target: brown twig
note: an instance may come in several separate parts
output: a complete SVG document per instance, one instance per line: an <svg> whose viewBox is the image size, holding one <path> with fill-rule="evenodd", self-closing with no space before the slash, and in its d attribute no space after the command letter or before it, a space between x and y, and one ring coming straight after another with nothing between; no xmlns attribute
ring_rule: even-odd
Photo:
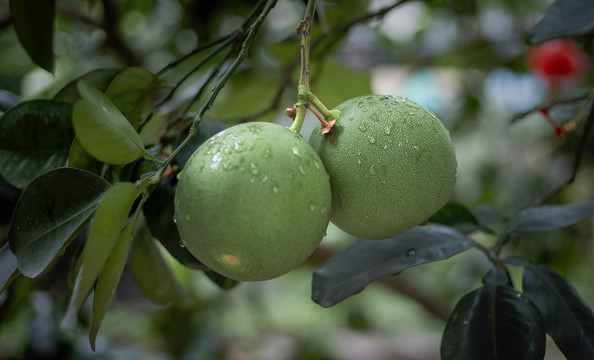
<svg viewBox="0 0 594 360"><path fill-rule="evenodd" d="M310 52L318 48L327 49L330 48L320 46L332 36L343 35L355 25L377 17L381 17L390 11L406 2L412 0L402 0L373 12L352 18L338 24L311 43ZM283 67L281 80L278 89L277 94L269 105L263 109L245 117L225 120L231 123L241 123L250 121L266 115L274 111L278 110L283 95L286 89L291 83L291 77L295 70L300 64L300 56L296 56ZM297 29L301 31L303 25Z"/></svg>
<svg viewBox="0 0 594 360"><path fill-rule="evenodd" d="M570 176L542 195L532 204L538 206L545 203L561 191L565 187L574 181L581 163L583 153L587 144L588 138L594 127L594 106L591 106L587 121L577 144L572 164L572 171Z"/></svg>
<svg viewBox="0 0 594 360"><path fill-rule="evenodd" d="M142 65L142 62L140 58L119 35L118 28L118 16L116 8L110 0L102 0L104 10L102 26L106 33L105 43L117 52L128 66Z"/></svg>
<svg viewBox="0 0 594 360"><path fill-rule="evenodd" d="M564 104L573 103L587 99L590 91L588 93L563 99L559 99L542 104L528 110L514 114L509 123L512 124L533 113L541 110L542 109L549 109L556 106Z"/></svg>

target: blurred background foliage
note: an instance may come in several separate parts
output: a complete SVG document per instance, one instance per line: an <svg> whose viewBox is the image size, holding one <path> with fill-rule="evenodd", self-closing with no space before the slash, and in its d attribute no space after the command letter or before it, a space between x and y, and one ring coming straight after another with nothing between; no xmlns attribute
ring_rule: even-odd
<svg viewBox="0 0 594 360"><path fill-rule="evenodd" d="M583 131L583 121L564 135L558 137L536 106L574 97L584 98L592 86L592 35L577 37L569 44L577 50L571 59L583 58L577 75L554 80L534 59L537 47L525 44L524 37L552 2L547 0L452 0L430 1L355 0L346 2L319 0L312 44L312 90L331 108L351 97L373 93L406 96L435 112L450 130L458 159L458 178L453 200L484 214L497 210L505 217L530 204L572 173L576 144ZM243 283L228 291L221 290L203 274L169 259L180 279L197 304L188 309L153 304L142 295L129 272L124 275L100 331L95 353L88 346L89 304L81 317L82 330L71 334L58 327L69 298L67 275L71 270L68 261L59 261L36 280L20 277L0 297L0 359L348 359L438 359L440 338L449 312L462 294L477 286L490 264L473 249L453 259L422 266L372 285L362 293L326 310L311 302L311 271L331 254L354 240L331 225L320 249L303 267L280 278L260 283ZM142 0L58 0L54 37L55 69L53 74L35 66L19 43L8 13L8 0L0 0L0 108L2 112L19 100L53 97L65 84L92 70L140 65L158 74L171 62L192 52L195 48L233 32L258 1ZM295 102L300 39L294 29L304 14L304 1L280 0L266 21L245 62L223 89L207 116L230 124L257 119L291 124L283 111ZM594 219L590 219L568 229L516 239L509 250L556 270L572 283L590 306L594 306L592 271ZM223 51L181 86L175 95L143 129L142 138L148 145L158 140L163 125L181 117L185 106L218 63L233 60L238 50L227 57ZM548 201L552 203L579 203L594 197L594 139L590 133L575 180ZM0 234L4 242L18 191L2 180L0 191L2 196ZM573 101L550 107L550 115L559 125L569 122L578 112L584 101ZM174 84L201 59L190 55L184 63L161 73L168 84ZM309 116L301 132L307 138L316 121ZM552 342L545 359L563 359ZM81 244L72 243L66 254L79 252ZM494 239L482 234L477 240L491 244ZM202 105L200 101L186 111L188 116ZM383 9L380 16L368 16Z"/></svg>

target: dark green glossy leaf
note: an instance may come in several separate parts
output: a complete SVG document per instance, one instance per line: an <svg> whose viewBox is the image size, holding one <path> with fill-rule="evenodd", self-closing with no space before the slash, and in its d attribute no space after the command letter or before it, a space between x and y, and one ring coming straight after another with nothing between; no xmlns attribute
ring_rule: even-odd
<svg viewBox="0 0 594 360"><path fill-rule="evenodd" d="M105 180L91 173L82 170L71 168L60 168L49 171L35 179L22 193L15 208L8 236L10 246L18 261L18 268L25 276L34 277L40 274L69 242L96 209L101 198L110 186Z"/></svg>
<svg viewBox="0 0 594 360"><path fill-rule="evenodd" d="M89 332L89 337L92 349L95 350L95 343L97 334L102 321L107 311L108 306L115 292L118 285L127 260L134 232L137 222L137 217L131 222L120 232L117 240L98 277L95 287L93 300L92 323Z"/></svg>
<svg viewBox="0 0 594 360"><path fill-rule="evenodd" d="M71 120L72 116L72 105L66 102L40 99L22 102L8 110L0 120L0 172L5 179L14 186L22 189L39 175L49 170L66 165L70 146L74 137Z"/></svg>
<svg viewBox="0 0 594 360"><path fill-rule="evenodd" d="M546 340L543 320L536 307L523 295L510 287L491 284L480 288L464 296L457 304L447 324L442 337L441 350L441 359L446 360L466 360L470 359L493 360L539 360L544 358Z"/></svg>
<svg viewBox="0 0 594 360"><path fill-rule="evenodd" d="M8 243L5 243L0 249L0 295L4 290L19 273L17 266L17 260L10 248Z"/></svg>
<svg viewBox="0 0 594 360"><path fill-rule="evenodd" d="M220 288L224 290L229 290L235 287L239 282L235 280L231 279L230 279L211 270L206 270L205 273L209 279L213 281Z"/></svg>
<svg viewBox="0 0 594 360"><path fill-rule="evenodd" d="M546 268L532 264L527 264L524 269L522 282L524 294L535 303L544 319L547 332L553 339L568 360L579 359L594 359L594 313L580 297L574 288L560 275Z"/></svg>
<svg viewBox="0 0 594 360"><path fill-rule="evenodd" d="M131 259L131 265L133 276L142 293L157 304L167 304L171 302L176 305L182 307L186 307L191 305L192 301L175 276L170 266L167 262L160 250L157 243L152 237L148 229L144 228L140 230L133 244Z"/></svg>
<svg viewBox="0 0 594 360"><path fill-rule="evenodd" d="M125 69L114 78L106 89L105 94L116 106L135 128L138 126L147 97L161 85L159 78L146 69L141 67L131 67Z"/></svg>
<svg viewBox="0 0 594 360"><path fill-rule="evenodd" d="M54 66L53 39L55 14L55 0L9 0L10 11L15 30L21 44L27 52L35 64L52 73Z"/></svg>
<svg viewBox="0 0 594 360"><path fill-rule="evenodd" d="M131 163L145 153L144 146L137 132L111 101L102 93L93 86L81 81L78 86L82 99L75 103L73 111L73 124L76 135L81 144L92 156L105 163L120 165Z"/></svg>
<svg viewBox="0 0 594 360"><path fill-rule="evenodd" d="M71 146L68 159L68 166L88 171L96 174L100 174L103 167L103 163L99 161L91 155L84 149L76 137Z"/></svg>
<svg viewBox="0 0 594 360"><path fill-rule="evenodd" d="M174 160L179 166L181 171L190 157L201 144L217 133L227 128L227 125L222 122L208 118L200 120L198 131L196 134L184 148L179 152ZM179 146L188 135L188 129L186 129L178 138L176 146Z"/></svg>
<svg viewBox="0 0 594 360"><path fill-rule="evenodd" d="M590 0L556 0L545 12L542 18L529 32L526 37L527 44L536 45L558 38L578 36L584 34L594 31L594 3Z"/></svg>
<svg viewBox="0 0 594 360"><path fill-rule="evenodd" d="M392 238L381 240L368 240L360 239L351 246L329 259L322 268L315 271L313 277L313 284L312 299L323 307L330 307L361 291L372 281L383 276L397 274L410 267L429 262L446 259L473 246L476 242L453 228L441 225L432 225L429 231L426 226L415 227Z"/></svg>
<svg viewBox="0 0 594 360"><path fill-rule="evenodd" d="M62 100L73 104L74 103L81 98L81 97L78 91L77 84L81 79L94 86L100 91L104 92L107 88L109 84L120 71L119 69L111 68L105 69L96 69L82 75L69 83L60 90L54 97L55 100Z"/></svg>
<svg viewBox="0 0 594 360"><path fill-rule="evenodd" d="M143 207L143 211L147 220L147 224L152 234L167 250L174 258L184 265L196 269L208 269L199 261L181 244L181 239L177 227L173 221L174 211L174 205L173 201L175 192L175 180L171 179L162 179Z"/></svg>
<svg viewBox="0 0 594 360"><path fill-rule="evenodd" d="M74 328L78 310L92 289L110 254L116 242L138 194L136 187L132 183L124 182L113 185L104 195L92 221L87 240L82 255L82 264L77 276L68 308L62 324L66 328Z"/></svg>
<svg viewBox="0 0 594 360"><path fill-rule="evenodd" d="M500 267L493 266L485 276L483 277L482 282L485 285L506 285L511 286L510 278L507 270Z"/></svg>
<svg viewBox="0 0 594 360"><path fill-rule="evenodd" d="M558 229L573 225L586 219L594 214L594 199L590 201L578 204L566 205L556 205L528 208L521 211L510 220L505 231L506 234L521 232L540 231L546 231Z"/></svg>
<svg viewBox="0 0 594 360"><path fill-rule="evenodd" d="M453 227L466 234L476 231L480 228L480 224L472 212L462 205L454 202L449 202L444 206L438 212L429 218L429 223L437 223Z"/></svg>

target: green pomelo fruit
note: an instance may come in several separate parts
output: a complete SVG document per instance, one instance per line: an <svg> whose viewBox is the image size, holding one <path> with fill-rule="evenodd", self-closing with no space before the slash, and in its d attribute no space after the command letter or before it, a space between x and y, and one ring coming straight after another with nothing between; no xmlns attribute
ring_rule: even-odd
<svg viewBox="0 0 594 360"><path fill-rule="evenodd" d="M320 156L330 177L332 192L332 202L331 221L344 231L356 236L371 239L380 239L393 236L425 221L449 200L455 184L457 165L454 149L448 132L434 114L412 101L402 97L371 95L348 100L336 108L342 112L331 133L323 136L319 125L315 128L309 141Z"/></svg>
<svg viewBox="0 0 594 360"><path fill-rule="evenodd" d="M316 248L324 235L329 221L331 206L331 194L329 178L318 155L302 137L285 127L270 123L257 122L234 126L215 135L199 147L190 158L181 173L175 196L175 217L181 238L188 250L200 261L215 271L229 278L241 281L257 281L271 279L282 275L302 264Z"/></svg>

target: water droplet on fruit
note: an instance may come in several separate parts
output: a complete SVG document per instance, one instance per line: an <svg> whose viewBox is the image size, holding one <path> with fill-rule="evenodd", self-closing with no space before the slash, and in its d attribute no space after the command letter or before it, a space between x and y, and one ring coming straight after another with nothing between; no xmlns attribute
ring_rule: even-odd
<svg viewBox="0 0 594 360"><path fill-rule="evenodd" d="M321 214L323 214L327 213L327 209L326 207L322 207L320 210Z"/></svg>
<svg viewBox="0 0 594 360"><path fill-rule="evenodd" d="M187 247L186 246L183 240L180 240L179 242L179 246L183 248Z"/></svg>
<svg viewBox="0 0 594 360"><path fill-rule="evenodd" d="M253 175L258 175L259 171L257 167L254 163L251 163L250 166L250 173Z"/></svg>
<svg viewBox="0 0 594 360"><path fill-rule="evenodd" d="M298 165L300 166L298 167L301 174L303 175L307 174L306 173L302 165Z"/></svg>
<svg viewBox="0 0 594 360"><path fill-rule="evenodd" d="M299 149L296 147L292 147L292 151L294 155L300 156Z"/></svg>
<svg viewBox="0 0 594 360"><path fill-rule="evenodd" d="M244 145L238 142L235 142L234 147L235 151L237 152L241 152L245 151L245 147L243 146Z"/></svg>
<svg viewBox="0 0 594 360"><path fill-rule="evenodd" d="M368 141L372 144L374 144L376 140L375 137L374 137L371 135L368 136Z"/></svg>
<svg viewBox="0 0 594 360"><path fill-rule="evenodd" d="M361 132L365 132L367 129L365 125L365 123L361 123L358 128Z"/></svg>
<svg viewBox="0 0 594 360"><path fill-rule="evenodd" d="M316 161L314 159L314 166L318 171L320 168L320 164Z"/></svg>
<svg viewBox="0 0 594 360"><path fill-rule="evenodd" d="M176 176L177 179L179 180L181 177L182 172L179 172Z"/></svg>
<svg viewBox="0 0 594 360"><path fill-rule="evenodd" d="M358 164L361 165L361 163L362 163L360 159L357 159Z"/></svg>
<svg viewBox="0 0 594 360"><path fill-rule="evenodd" d="M273 186L272 189L273 193L277 194L278 192L279 194L280 190L278 186Z"/></svg>
<svg viewBox="0 0 594 360"><path fill-rule="evenodd" d="M384 131L385 134L388 135L390 134L393 127L394 127L394 123L390 123L386 125Z"/></svg>
<svg viewBox="0 0 594 360"><path fill-rule="evenodd" d="M390 96L389 95L385 95L381 97L381 100L386 100L390 99Z"/></svg>
<svg viewBox="0 0 594 360"><path fill-rule="evenodd" d="M223 152L226 154L230 154L232 153L232 149L230 147L226 147Z"/></svg>
<svg viewBox="0 0 594 360"><path fill-rule="evenodd" d="M174 215L173 220L173 221L176 225L177 223L177 219Z"/></svg>
<svg viewBox="0 0 594 360"><path fill-rule="evenodd" d="M395 98L396 102L401 103L407 102L406 101L406 99L404 97L400 96L399 96Z"/></svg>
<svg viewBox="0 0 594 360"><path fill-rule="evenodd" d="M387 149L388 145L384 145L383 148L385 151Z"/></svg>
<svg viewBox="0 0 594 360"><path fill-rule="evenodd" d="M377 113L372 114L370 117L371 120L376 122L379 121L380 117L379 113L375 112Z"/></svg>
<svg viewBox="0 0 594 360"><path fill-rule="evenodd" d="M186 221L189 221L190 219L190 215L188 214L187 213L184 217Z"/></svg>
<svg viewBox="0 0 594 360"><path fill-rule="evenodd" d="M408 249L407 248L405 255L408 257L417 255L416 254L416 249L412 248Z"/></svg>
<svg viewBox="0 0 594 360"><path fill-rule="evenodd" d="M314 212L316 208L316 206L312 203L314 202L310 202L309 204L309 208L311 212Z"/></svg>
<svg viewBox="0 0 594 360"><path fill-rule="evenodd" d="M358 101L358 108L363 108L365 106L364 102L360 101L359 103Z"/></svg>

